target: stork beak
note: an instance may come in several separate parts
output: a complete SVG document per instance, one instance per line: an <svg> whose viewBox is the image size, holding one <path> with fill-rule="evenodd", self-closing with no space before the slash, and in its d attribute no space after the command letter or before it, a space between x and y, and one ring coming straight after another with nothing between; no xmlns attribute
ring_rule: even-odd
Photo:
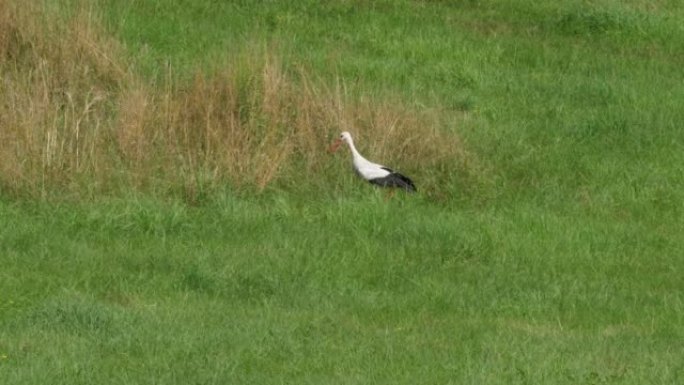
<svg viewBox="0 0 684 385"><path fill-rule="evenodd" d="M336 141L329 146L328 150L330 153L334 153L339 147L343 142L342 140L338 138Z"/></svg>

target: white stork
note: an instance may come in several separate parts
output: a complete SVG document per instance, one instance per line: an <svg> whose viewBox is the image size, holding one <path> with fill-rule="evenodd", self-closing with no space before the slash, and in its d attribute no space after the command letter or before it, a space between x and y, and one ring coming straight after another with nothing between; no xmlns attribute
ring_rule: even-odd
<svg viewBox="0 0 684 385"><path fill-rule="evenodd" d="M357 174L369 182L378 186L400 188L408 192L416 192L416 188L414 184L409 178L382 165L369 161L360 154L355 147L350 133L345 131L339 137L329 148L329 152L335 152L343 142L347 143L352 153L354 168Z"/></svg>

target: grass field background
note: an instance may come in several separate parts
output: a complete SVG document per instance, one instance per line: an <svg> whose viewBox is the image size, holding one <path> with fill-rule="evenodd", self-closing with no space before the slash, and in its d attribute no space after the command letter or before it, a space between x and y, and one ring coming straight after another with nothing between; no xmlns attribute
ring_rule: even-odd
<svg viewBox="0 0 684 385"><path fill-rule="evenodd" d="M365 383L676 384L684 377L684 236L684 130L680 127L684 117L684 8L678 1L394 1L366 2L71 1L20 3L0 0L0 267L0 378L11 384ZM352 130L363 154L408 173L417 183L419 195L398 194L391 199L352 175L348 152L328 155L324 147L342 130Z"/></svg>

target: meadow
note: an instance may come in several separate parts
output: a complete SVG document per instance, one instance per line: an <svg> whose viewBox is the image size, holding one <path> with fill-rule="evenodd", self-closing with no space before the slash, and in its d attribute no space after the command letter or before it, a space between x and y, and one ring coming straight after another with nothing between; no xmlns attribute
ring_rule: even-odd
<svg viewBox="0 0 684 385"><path fill-rule="evenodd" d="M71 0L23 2L0 0L0 379L8 384L164 384L287 383L486 384L678 384L684 376L684 219L684 107L684 7L677 1L418 1L258 2L194 0ZM361 153L399 169L414 178L420 193L388 196L352 175L349 153L327 154L324 148L344 129L354 132Z"/></svg>

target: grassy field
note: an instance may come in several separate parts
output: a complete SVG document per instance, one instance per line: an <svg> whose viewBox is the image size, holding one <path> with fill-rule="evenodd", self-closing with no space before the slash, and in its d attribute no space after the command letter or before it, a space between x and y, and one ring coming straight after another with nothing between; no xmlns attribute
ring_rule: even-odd
<svg viewBox="0 0 684 385"><path fill-rule="evenodd" d="M0 378L10 384L223 384L227 383L396 384L678 384L684 376L684 129L684 69L684 7L677 1L412 1L264 2L63 0L19 6L20 1L0 0L0 369ZM324 147L344 128L355 133L362 153L407 172L416 182L420 194L387 196L352 175L348 153L328 155Z"/></svg>

